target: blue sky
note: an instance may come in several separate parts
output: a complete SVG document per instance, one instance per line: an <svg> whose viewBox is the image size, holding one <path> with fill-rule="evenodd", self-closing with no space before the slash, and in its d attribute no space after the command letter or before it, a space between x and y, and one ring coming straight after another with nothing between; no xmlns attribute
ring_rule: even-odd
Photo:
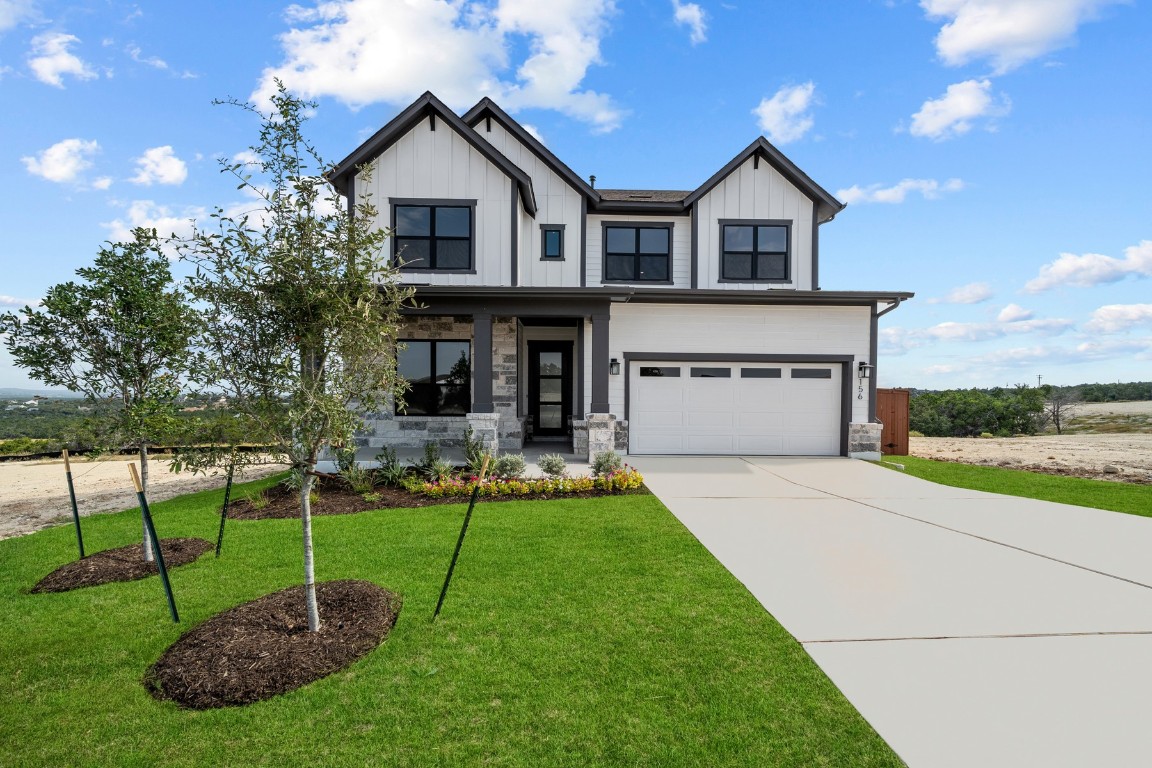
<svg viewBox="0 0 1152 768"><path fill-rule="evenodd" d="M235 157L254 141L256 124L240 110L210 104L214 98L262 99L274 75L320 104L309 130L322 155L336 162L426 89L462 111L487 94L533 130L580 175L596 174L599 187L692 189L761 134L849 207L822 228L821 283L824 289L914 291L918 296L882 320L879 385L934 388L1057 382L1152 380L1152 97L1152 18L1146 0L861 0L832 3L654 0L406 0L343 0L321 3L148 3L0 0L0 178L8 192L0 211L0 310L23 306L92 261L102 241L123 238L134 224L186 233L190 217L247 204L218 169L217 157ZM31 385L0 351L0 386Z"/></svg>

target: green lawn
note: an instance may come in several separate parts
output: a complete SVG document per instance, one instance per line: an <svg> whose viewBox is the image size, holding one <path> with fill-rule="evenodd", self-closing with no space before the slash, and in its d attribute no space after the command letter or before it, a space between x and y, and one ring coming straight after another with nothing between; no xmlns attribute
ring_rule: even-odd
<svg viewBox="0 0 1152 768"><path fill-rule="evenodd" d="M26 594L37 579L75 556L74 536L67 525L0 544L0 764L14 766L100 765L133 766L284 765L705 766L900 766L898 759L793 640L652 496L630 496L590 500L480 504L475 514L444 610L435 625L429 621L465 508L456 505L315 519L318 579L366 578L401 594L405 602L395 629L380 648L347 670L294 692L244 708L194 712L152 700L139 683L147 667L182 631L229 607L300 581L300 525L294 520L230 522L222 560L209 556L171 572L183 624L171 623L158 578L56 594ZM160 535L214 537L220 492L208 492L154 505ZM132 543L140 531L137 512L86 518L85 543L90 552Z"/></svg>
<svg viewBox="0 0 1152 768"><path fill-rule="evenodd" d="M893 462L903 464L905 473L944 485L1090 507L1152 517L1152 486L1051 475L1021 470L938 461L910 456L889 457L884 463Z"/></svg>

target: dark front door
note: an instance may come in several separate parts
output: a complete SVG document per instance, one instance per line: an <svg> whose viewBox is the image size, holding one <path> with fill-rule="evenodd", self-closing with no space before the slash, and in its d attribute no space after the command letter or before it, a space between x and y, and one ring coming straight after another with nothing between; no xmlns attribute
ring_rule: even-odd
<svg viewBox="0 0 1152 768"><path fill-rule="evenodd" d="M529 365L529 413L533 418L535 436L563 436L568 434L568 417L572 412L572 342L558 341L528 341Z"/></svg>

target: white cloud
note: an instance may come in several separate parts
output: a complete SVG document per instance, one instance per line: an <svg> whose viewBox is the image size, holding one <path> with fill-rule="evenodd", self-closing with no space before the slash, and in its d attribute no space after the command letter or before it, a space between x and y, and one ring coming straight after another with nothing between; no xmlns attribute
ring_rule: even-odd
<svg viewBox="0 0 1152 768"><path fill-rule="evenodd" d="M137 45L130 45L126 50L132 60L161 70L168 70L168 63L161 58L153 56L147 57L143 56L141 48Z"/></svg>
<svg viewBox="0 0 1152 768"><path fill-rule="evenodd" d="M935 39L938 56L948 65L959 66L975 60L989 60L999 75L1071 42L1079 25L1095 17L1099 9L1121 0L921 0L920 4L930 19L948 19Z"/></svg>
<svg viewBox="0 0 1152 768"><path fill-rule="evenodd" d="M22 22L32 20L36 17L36 13L34 0L0 0L0 33L13 28Z"/></svg>
<svg viewBox="0 0 1152 768"><path fill-rule="evenodd" d="M959 179L950 179L942 183L932 179L904 179L891 187L883 187L880 183L864 187L857 185L837 191L835 196L847 204L868 203L885 203L894 204L903 203L910 192L917 192L925 199L931 200L938 199L942 193L958 191L964 188L964 182Z"/></svg>
<svg viewBox="0 0 1152 768"><path fill-rule="evenodd" d="M63 140L42 151L36 157L22 157L21 159L29 173L57 183L76 182L79 178L81 173L92 165L90 158L100 150L99 144L94 140L87 141L79 138Z"/></svg>
<svg viewBox="0 0 1152 768"><path fill-rule="evenodd" d="M1004 307L997 316L997 321L1004 323L1015 323L1032 319L1034 315L1033 311L1024 308L1014 303Z"/></svg>
<svg viewBox="0 0 1152 768"><path fill-rule="evenodd" d="M1041 267L1037 277L1027 282L1023 289L1025 293L1036 294L1061 286L1091 287L1102 284L1116 282L1130 275L1141 277L1152 277L1152 241L1144 240L1138 245L1126 248L1124 258L1120 259L1100 254L1091 253L1080 255L1063 253L1054 261Z"/></svg>
<svg viewBox="0 0 1152 768"><path fill-rule="evenodd" d="M1132 304L1128 305L1105 305L1093 311L1091 318L1084 326L1085 330L1096 333L1115 333L1126 330L1137 325L1152 324L1152 304Z"/></svg>
<svg viewBox="0 0 1152 768"><path fill-rule="evenodd" d="M68 50L73 43L81 42L73 35L62 33L46 33L33 38L31 42L31 52L27 60L29 66L38 80L63 89L63 75L71 75L81 80L89 80L97 77L96 72L85 62Z"/></svg>
<svg viewBox="0 0 1152 768"><path fill-rule="evenodd" d="M41 304L41 299L29 299L0 294L0 306L11 308L22 308L26 306L37 306Z"/></svg>
<svg viewBox="0 0 1152 768"><path fill-rule="evenodd" d="M814 120L809 111L816 103L814 83L810 81L801 85L781 87L772 97L763 99L753 112L757 117L760 129L771 142L779 144L783 144L798 140L812 128Z"/></svg>
<svg viewBox="0 0 1152 768"><path fill-rule="evenodd" d="M992 297L993 293L991 286L987 283L981 282L976 282L957 287L943 297L926 299L926 303L933 304L976 304L987 300Z"/></svg>
<svg viewBox="0 0 1152 768"><path fill-rule="evenodd" d="M176 157L172 147L168 145L147 149L142 156L136 158L137 174L129 180L133 183L150 186L155 183L170 185L178 185L184 182L187 176L187 167L184 161Z"/></svg>
<svg viewBox="0 0 1152 768"><path fill-rule="evenodd" d="M897 327L881 329L878 340L881 352L885 354L902 355L912 350L939 343L958 342L970 343L987 341L1013 335L1038 334L1048 336L1061 335L1074 327L1074 321L1060 318L1035 319L973 323L946 321L927 328L911 329Z"/></svg>
<svg viewBox="0 0 1152 768"><path fill-rule="evenodd" d="M672 0L674 12L674 21L679 25L688 27L690 34L690 42L694 45L706 41L706 14L698 3L691 2L681 3L680 0Z"/></svg>
<svg viewBox="0 0 1152 768"><path fill-rule="evenodd" d="M598 132L616 129L624 115L608 95L579 89L589 67L600 62L600 40L607 30L607 17L616 9L612 0L500 0L487 4L442 0L330 0L311 8L291 6L285 16L295 27L279 37L285 60L280 65L265 69L252 99L263 104L274 88L273 78L280 78L292 91L307 97L332 96L355 108L375 102L406 103L428 89L454 108L470 106L483 95L491 96L508 109L550 108L593 125ZM512 62L513 52L527 48L524 60Z"/></svg>
<svg viewBox="0 0 1152 768"><path fill-rule="evenodd" d="M208 211L202 207L187 207L177 212L167 206L160 205L150 200L136 200L126 205L124 216L102 224L109 232L109 240L120 242L132 240L132 229L139 227L154 228L161 238L174 234L178 237L188 237L193 233L193 220L208 221Z"/></svg>
<svg viewBox="0 0 1152 768"><path fill-rule="evenodd" d="M991 92L992 82L987 79L965 81L947 86L945 95L937 99L925 101L918 112L913 115L909 131L913 136L924 137L939 141L965 134L973 128L973 121L979 118L996 118L1007 114L1010 109L1010 100L1002 94L995 98Z"/></svg>
<svg viewBox="0 0 1152 768"><path fill-rule="evenodd" d="M99 177L92 182L92 187L98 190L107 190L112 184L114 180L110 177Z"/></svg>
<svg viewBox="0 0 1152 768"><path fill-rule="evenodd" d="M1140 359L1147 359L1152 348L1152 339L1112 339L1100 341L1089 341L1069 346L1053 345L1041 345L997 350L967 359L969 368L987 367L1001 369L1012 369L1024 365L1041 363L1058 364L1074 364L1112 359L1136 357Z"/></svg>

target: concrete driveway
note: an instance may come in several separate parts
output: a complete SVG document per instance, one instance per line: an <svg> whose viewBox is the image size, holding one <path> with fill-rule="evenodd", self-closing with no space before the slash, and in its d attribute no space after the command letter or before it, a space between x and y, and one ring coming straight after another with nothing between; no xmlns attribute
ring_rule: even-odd
<svg viewBox="0 0 1152 768"><path fill-rule="evenodd" d="M629 457L653 492L805 648L876 730L910 766L1152 766L1152 520L1130 515L941 486L862 462L839 458Z"/></svg>

